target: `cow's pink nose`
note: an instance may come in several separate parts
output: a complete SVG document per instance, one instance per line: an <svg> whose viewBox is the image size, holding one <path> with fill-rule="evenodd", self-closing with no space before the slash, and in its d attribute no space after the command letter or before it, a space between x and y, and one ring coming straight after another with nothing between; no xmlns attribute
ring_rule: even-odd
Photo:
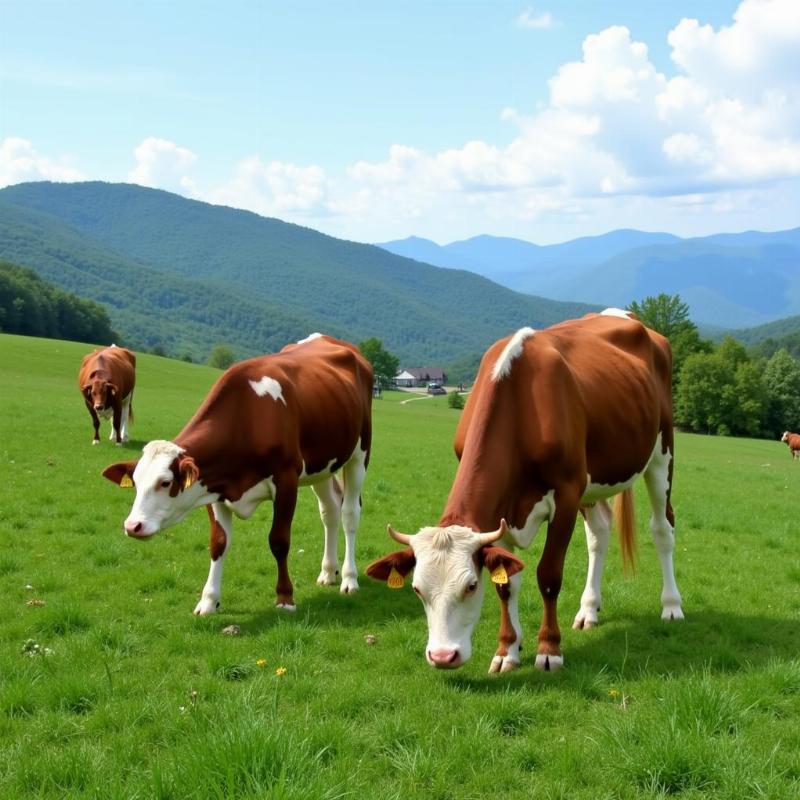
<svg viewBox="0 0 800 800"><path fill-rule="evenodd" d="M141 533L143 527L141 522L133 522L126 520L124 523L124 528L127 535L135 536Z"/></svg>
<svg viewBox="0 0 800 800"><path fill-rule="evenodd" d="M451 669L460 666L461 662L461 658L458 650L454 649L445 650L440 648L439 650L429 651L428 654L430 660L436 668L440 668Z"/></svg>
<svg viewBox="0 0 800 800"><path fill-rule="evenodd" d="M94 405L95 410L97 410L98 411L103 409L103 405L99 403L98 403Z"/></svg>

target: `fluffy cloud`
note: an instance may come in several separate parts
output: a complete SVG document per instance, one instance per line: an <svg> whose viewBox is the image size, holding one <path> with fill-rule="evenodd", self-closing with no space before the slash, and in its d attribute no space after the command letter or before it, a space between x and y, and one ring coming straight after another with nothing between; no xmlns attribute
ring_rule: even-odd
<svg viewBox="0 0 800 800"><path fill-rule="evenodd" d="M318 215L323 216L328 213L327 205L328 183L323 169L315 165L303 166L277 161L264 163L257 155L241 160L236 167L234 176L230 181L207 194L205 198L212 202L246 208L268 216L280 215Z"/></svg>
<svg viewBox="0 0 800 800"><path fill-rule="evenodd" d="M66 163L54 161L47 157L40 155L34 148L31 142L25 139L16 137L8 137L0 140L0 187L27 181L47 180L60 181L74 181L83 179L83 175L76 169Z"/></svg>
<svg viewBox="0 0 800 800"><path fill-rule="evenodd" d="M198 158L193 152L170 141L155 137L147 137L134 150L136 165L128 174L128 181L144 186L161 188L184 193L193 191L194 183L187 173Z"/></svg>

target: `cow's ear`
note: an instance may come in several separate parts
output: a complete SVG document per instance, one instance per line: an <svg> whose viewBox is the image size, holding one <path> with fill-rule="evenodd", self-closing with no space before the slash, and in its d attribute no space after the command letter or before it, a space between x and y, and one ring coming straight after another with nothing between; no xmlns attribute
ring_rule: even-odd
<svg viewBox="0 0 800 800"><path fill-rule="evenodd" d="M479 559L490 573L492 581L500 585L507 583L509 577L524 569L524 563L509 551L501 547L491 546L484 546L478 552Z"/></svg>
<svg viewBox="0 0 800 800"><path fill-rule="evenodd" d="M119 462L106 467L102 474L106 479L118 485L122 488L130 488L134 486L132 478L133 474L138 461L128 461L126 462Z"/></svg>
<svg viewBox="0 0 800 800"><path fill-rule="evenodd" d="M402 588L405 578L414 568L416 561L414 553L410 547L404 550L389 554L369 564L366 569L366 574L373 579L386 582L390 588Z"/></svg>
<svg viewBox="0 0 800 800"><path fill-rule="evenodd" d="M107 386L110 393L110 396L114 397L118 391L118 387L114 384L112 383L108 383Z"/></svg>
<svg viewBox="0 0 800 800"><path fill-rule="evenodd" d="M178 468L180 485L184 490L190 488L199 477L199 469L191 456L185 455L181 455L178 460Z"/></svg>

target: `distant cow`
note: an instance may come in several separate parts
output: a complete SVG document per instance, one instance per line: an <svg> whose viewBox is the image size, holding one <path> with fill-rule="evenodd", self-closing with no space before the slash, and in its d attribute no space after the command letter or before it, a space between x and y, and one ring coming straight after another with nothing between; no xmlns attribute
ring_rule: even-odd
<svg viewBox="0 0 800 800"><path fill-rule="evenodd" d="M787 443L794 460L800 457L800 435L787 431L781 436L781 441Z"/></svg>
<svg viewBox="0 0 800 800"><path fill-rule="evenodd" d="M482 567L489 569L501 600L500 642L489 671L506 671L519 666L522 633L517 606L523 563L495 542L527 549L543 521L548 523L547 537L536 573L544 607L535 667L553 671L563 664L556 610L566 552L578 512L583 514L589 555L588 579L573 627L582 629L598 623L601 575L610 534L611 514L606 498L620 494L621 538L625 560L633 560L634 532L631 485L643 473L652 506L651 528L663 572L662 619L682 619L681 599L673 572L674 518L670 500L673 465L673 439L671 385L671 352L667 340L622 311L611 309L539 331L525 328L493 345L482 358L479 374L456 433L455 447L460 463L447 503L437 526L423 528L415 537L389 529L390 536L408 547L370 564L366 574L398 588L413 568L413 587L424 603L428 624L427 661L437 668L457 668L471 656L471 633L479 617L483 594Z"/></svg>
<svg viewBox="0 0 800 800"><path fill-rule="evenodd" d="M152 441L144 447L141 460L111 464L102 475L121 486L136 486L136 499L123 527L127 535L141 540L183 520L192 509L209 505L211 566L208 578L194 613L207 616L219 607L223 563L230 546L233 514L248 519L263 500L272 500L274 507L269 543L278 567L276 606L294 611L295 605L287 561L298 486L311 485L316 495L326 537L319 584L335 584L338 573L337 544L339 521L343 518L346 546L340 591L348 594L358 589L354 542L360 517L360 491L370 456L373 369L354 346L316 333L299 343L285 347L280 353L246 360L228 369L212 388L203 403L174 441ZM341 486L334 474L341 469Z"/></svg>
<svg viewBox="0 0 800 800"><path fill-rule="evenodd" d="M78 384L94 426L93 445L98 444L100 440L99 433L100 417L107 419L112 416L112 428L109 438L119 445L128 441L128 422L133 422L132 396L135 384L136 357L132 352L124 348L113 345L101 350L97 350L83 358L78 377Z"/></svg>

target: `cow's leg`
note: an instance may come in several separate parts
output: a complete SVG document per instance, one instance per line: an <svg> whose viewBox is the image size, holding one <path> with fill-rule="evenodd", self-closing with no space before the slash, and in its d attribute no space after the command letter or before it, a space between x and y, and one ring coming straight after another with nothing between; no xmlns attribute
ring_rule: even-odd
<svg viewBox="0 0 800 800"><path fill-rule="evenodd" d="M361 513L361 500L360 493L366 472L366 451L357 448L355 453L348 463L344 465L342 472L343 480L343 502L342 511L345 536L345 550L340 591L345 594L352 593L358 590L357 570L355 554L356 535Z"/></svg>
<svg viewBox="0 0 800 800"><path fill-rule="evenodd" d="M127 399L123 401L121 408L120 429L121 438L122 442L129 442L128 428L129 412L130 400Z"/></svg>
<svg viewBox="0 0 800 800"><path fill-rule="evenodd" d="M672 455L669 446L666 453L661 453L661 448L657 448L645 472L644 476L652 508L651 529L654 542L661 564L663 585L661 597L663 619L671 620L684 618L681 606L681 596L676 583L673 562L674 540L674 516L670 501L672 468Z"/></svg>
<svg viewBox="0 0 800 800"><path fill-rule="evenodd" d="M521 572L510 576L507 584L495 584L501 605L500 629L498 635L498 647L490 665L489 672L493 673L510 671L518 667L520 663L520 653L522 638L522 629L519 617L518 600L522 577Z"/></svg>
<svg viewBox="0 0 800 800"><path fill-rule="evenodd" d="M324 526L325 536L324 551L321 566L321 571L317 579L318 585L332 585L336 583L339 572L338 565L338 531L342 513L342 491L335 476L331 476L328 480L315 484L312 488L318 500L320 516Z"/></svg>
<svg viewBox="0 0 800 800"><path fill-rule="evenodd" d="M291 535L291 526L296 504L297 494L297 475L286 475L280 479L276 479L276 489L272 524L269 536L269 545L277 564L278 577L276 587L276 606L287 611L295 611L296 607L293 596L293 585L290 578L288 568L288 557Z"/></svg>
<svg viewBox="0 0 800 800"><path fill-rule="evenodd" d="M96 445L100 443L99 429L100 425L100 420L95 410L92 405L87 405L89 412L91 416L94 429L94 434L92 444Z"/></svg>
<svg viewBox="0 0 800 800"><path fill-rule="evenodd" d="M535 668L546 671L554 671L563 666L563 658L560 648L561 637L557 619L557 600L562 584L564 560L578 511L579 503L579 494L572 495L557 492L555 498L555 512L553 518L549 524L543 552L537 568L537 580L543 600L543 619L538 635L538 648L535 664Z"/></svg>
<svg viewBox="0 0 800 800"><path fill-rule="evenodd" d="M121 428L122 412L122 405L115 397L115 403L113 408L112 429L110 439L115 440L115 442L118 446L122 444Z"/></svg>
<svg viewBox="0 0 800 800"><path fill-rule="evenodd" d="M612 513L606 501L600 501L591 507L580 510L584 518L584 528L587 542L588 558L588 571L586 585L582 595L580 608L573 623L573 629L590 628L598 623L598 612L601 606L601 584L605 558L610 536Z"/></svg>
<svg viewBox="0 0 800 800"><path fill-rule="evenodd" d="M223 503L215 503L207 507L210 525L209 549L211 558L209 574L200 599L194 610L195 615L203 616L213 614L219 606L221 591L222 576L225 557L230 548L232 529L232 511Z"/></svg>

